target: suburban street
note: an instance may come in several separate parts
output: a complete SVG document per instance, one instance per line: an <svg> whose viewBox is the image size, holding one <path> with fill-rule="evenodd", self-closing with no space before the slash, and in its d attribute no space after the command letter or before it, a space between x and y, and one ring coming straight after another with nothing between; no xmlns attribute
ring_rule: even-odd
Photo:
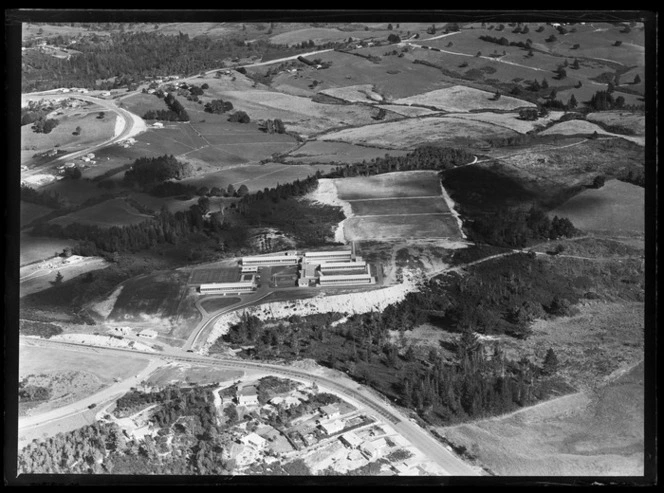
<svg viewBox="0 0 664 493"><path fill-rule="evenodd" d="M54 347L60 346L86 348L91 351L116 352L123 354L130 354L151 359L151 364L138 375L119 384L75 403L46 413L19 420L19 430L41 425L86 410L91 403L99 404L114 396L123 393L146 377L151 371L167 361L180 361L198 364L214 365L222 368L252 370L315 384L321 388L337 394L380 420L385 420L433 462L452 476L474 476L480 474L478 470L465 463L427 432L411 421L385 399L367 388L340 374L333 380L302 369L239 359L206 357L172 349L169 353L144 352L135 350L94 346L35 338L30 338L30 344Z"/></svg>

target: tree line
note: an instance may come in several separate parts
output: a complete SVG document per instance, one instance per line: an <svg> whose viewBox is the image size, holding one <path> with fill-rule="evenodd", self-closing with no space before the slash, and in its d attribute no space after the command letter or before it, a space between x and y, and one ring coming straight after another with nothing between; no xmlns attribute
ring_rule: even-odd
<svg viewBox="0 0 664 493"><path fill-rule="evenodd" d="M136 159L125 173L123 181L126 185L131 186L136 185L144 190L148 190L153 186L171 179L179 180L191 175L192 171L190 163L178 161L173 155L164 155L156 157L143 157Z"/></svg>
<svg viewBox="0 0 664 493"><path fill-rule="evenodd" d="M169 110L149 110L144 114L143 118L147 120L181 121L189 121L190 118L186 110L178 100L170 92L164 98L164 100Z"/></svg>

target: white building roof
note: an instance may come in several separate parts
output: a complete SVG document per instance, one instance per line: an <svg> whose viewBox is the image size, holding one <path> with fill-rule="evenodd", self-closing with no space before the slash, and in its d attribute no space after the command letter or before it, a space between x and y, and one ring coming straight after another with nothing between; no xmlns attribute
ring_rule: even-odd
<svg viewBox="0 0 664 493"><path fill-rule="evenodd" d="M335 275L323 274L322 271L319 279L324 279L328 281L343 280L355 280L366 279L371 278L371 275L367 273L359 274L339 275Z"/></svg>
<svg viewBox="0 0 664 493"><path fill-rule="evenodd" d="M330 256L348 256L352 255L352 250L345 250L343 251L328 251L308 252L304 253L304 256L313 258L317 257Z"/></svg>
<svg viewBox="0 0 664 493"><path fill-rule="evenodd" d="M344 440L346 442L353 447L359 446L362 442L362 440L353 432L352 431L342 434L340 438Z"/></svg>
<svg viewBox="0 0 664 493"><path fill-rule="evenodd" d="M224 289L247 288L247 282L235 282L233 283L209 283L201 284L200 287L202 289Z"/></svg>

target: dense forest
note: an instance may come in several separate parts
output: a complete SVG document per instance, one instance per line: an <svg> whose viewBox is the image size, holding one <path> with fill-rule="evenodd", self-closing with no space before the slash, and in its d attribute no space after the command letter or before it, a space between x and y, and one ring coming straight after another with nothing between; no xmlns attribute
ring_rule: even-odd
<svg viewBox="0 0 664 493"><path fill-rule="evenodd" d="M293 55L311 49L311 47L276 45L262 39L249 43L234 37L226 39L213 40L206 36L190 38L188 34L164 35L157 32L119 32L115 30L108 35L92 34L75 39L67 36L49 38L50 44L81 52L67 59L54 57L33 48L23 53L23 67L22 92L29 92L64 87L81 87L102 89L106 90L134 85L149 77L167 76L172 74L189 75L224 66L224 61L246 57L258 57L265 60ZM334 47L332 42L318 48Z"/></svg>
<svg viewBox="0 0 664 493"><path fill-rule="evenodd" d="M179 161L172 155L164 155L150 158L146 157L136 159L124 175L124 183L130 186L135 184L143 190L148 190L153 186L161 183L167 180L174 179L180 180L189 176L192 174L191 164Z"/></svg>
<svg viewBox="0 0 664 493"><path fill-rule="evenodd" d="M25 184L21 184L20 189L20 200L31 203L56 209L63 207L63 201L57 191L52 192L38 191Z"/></svg>

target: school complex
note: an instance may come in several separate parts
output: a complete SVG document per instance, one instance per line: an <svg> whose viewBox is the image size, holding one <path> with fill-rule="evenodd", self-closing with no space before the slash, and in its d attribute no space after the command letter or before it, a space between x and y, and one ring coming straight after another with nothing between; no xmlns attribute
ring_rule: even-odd
<svg viewBox="0 0 664 493"><path fill-rule="evenodd" d="M278 254L242 257L239 263L239 280L236 282L200 283L199 294L235 294L239 295L254 292L257 288L258 272L261 267L290 266L297 266L297 281L295 286L302 287L319 287L365 285L370 285L376 282L371 273L369 264L360 257L355 255L354 248L350 250L316 251L300 253L296 251L288 251Z"/></svg>

